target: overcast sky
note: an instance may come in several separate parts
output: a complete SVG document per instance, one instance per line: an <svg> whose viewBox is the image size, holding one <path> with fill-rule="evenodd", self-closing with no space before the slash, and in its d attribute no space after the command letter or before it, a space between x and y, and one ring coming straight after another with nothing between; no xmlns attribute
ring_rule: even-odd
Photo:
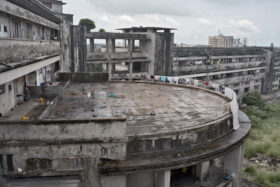
<svg viewBox="0 0 280 187"><path fill-rule="evenodd" d="M64 6L64 12L74 14L74 24L78 24L79 19L84 18L89 18L95 21L97 29L103 28L107 31L113 31L117 28L136 26L156 26L176 28L179 29L175 33L175 43L200 44L208 44L208 36L217 34L219 30L225 35L231 35L242 38L247 36L249 45L255 45L268 46L273 42L275 46L280 46L280 25L278 20L280 19L280 0L63 0L68 4Z"/></svg>

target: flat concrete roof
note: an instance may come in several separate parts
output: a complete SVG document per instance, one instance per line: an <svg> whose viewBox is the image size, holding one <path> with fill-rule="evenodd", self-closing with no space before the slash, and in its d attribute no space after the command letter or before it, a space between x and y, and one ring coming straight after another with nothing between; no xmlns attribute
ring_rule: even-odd
<svg viewBox="0 0 280 187"><path fill-rule="evenodd" d="M145 29L160 30L178 30L176 28L172 28L162 27L143 27L139 26L141 27L133 27L121 28L115 29L118 30L138 30Z"/></svg>
<svg viewBox="0 0 280 187"><path fill-rule="evenodd" d="M17 107L11 112L6 115L9 117L2 117L2 120L20 120L22 116L26 115L31 116L31 120L37 120L40 115L43 120L69 120L69 124L73 120L81 120L85 119L90 120L99 119L122 118L127 118L127 135L130 136L145 134L161 133L173 131L179 131L184 129L191 128L217 120L221 119L230 114L227 105L228 101L221 95L205 90L182 86L157 83L151 83L120 82L116 83L71 83L69 87L64 89L64 99L58 99L56 103L50 108L48 114L42 117L43 110L47 107L46 104L40 104L38 99L32 100Z"/></svg>

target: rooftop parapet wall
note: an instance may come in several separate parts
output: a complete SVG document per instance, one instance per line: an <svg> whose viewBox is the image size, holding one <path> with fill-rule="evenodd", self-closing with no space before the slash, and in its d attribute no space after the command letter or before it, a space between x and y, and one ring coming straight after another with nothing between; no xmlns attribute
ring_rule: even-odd
<svg viewBox="0 0 280 187"><path fill-rule="evenodd" d="M195 57L204 56L229 56L248 55L262 55L266 52L264 50L265 48L250 47L242 48L221 48L201 47L177 47L175 48L174 49L174 57L192 57L197 56Z"/></svg>
<svg viewBox="0 0 280 187"><path fill-rule="evenodd" d="M49 55L56 54L61 51L60 50L60 42L58 41L53 41L47 40L49 41L41 40L36 40L14 39L8 39L0 38L0 62L3 63L8 64L8 63L20 61L25 60L31 60L40 57Z"/></svg>
<svg viewBox="0 0 280 187"><path fill-rule="evenodd" d="M30 142L35 141L32 143L47 142L67 142L89 141L104 142L113 141L114 139L125 140L126 138L126 130L125 119L119 119L80 120L52 120L30 121L0 121L0 129L1 131L0 140L3 145L4 142L17 141Z"/></svg>

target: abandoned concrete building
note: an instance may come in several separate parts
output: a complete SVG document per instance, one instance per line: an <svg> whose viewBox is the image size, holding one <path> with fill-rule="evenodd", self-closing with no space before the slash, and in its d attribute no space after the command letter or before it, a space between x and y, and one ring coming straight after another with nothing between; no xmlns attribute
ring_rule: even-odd
<svg viewBox="0 0 280 187"><path fill-rule="evenodd" d="M23 103L27 96L24 92L26 86L38 86L44 83L55 80L56 75L60 68L60 62L63 57L60 42L61 35L60 31L65 21L56 16L56 14L50 10L40 2L35 0L23 0L19 1L15 0L1 0L0 3L0 116L3 115L12 109L18 104ZM62 12L57 12L57 14L62 15ZM66 16L69 21L69 15Z"/></svg>
<svg viewBox="0 0 280 187"><path fill-rule="evenodd" d="M280 54L274 50L262 48L223 49L217 48L175 48L173 28L157 27L135 27L118 29L123 32L110 33L87 32L85 27L73 25L73 15L63 13L63 2L55 0L0 0L0 143L0 187L7 187L133 187L177 187L182 184L186 186L240 186L244 144L250 129L250 122L244 113L238 111L237 99L233 89L240 97L245 93L256 90L269 92L279 88ZM188 80L184 85L178 84L180 78ZM221 90L215 82L229 87ZM207 82L202 84L193 78ZM207 81L214 82L209 85Z"/></svg>
<svg viewBox="0 0 280 187"><path fill-rule="evenodd" d="M209 80L221 84L234 90L240 99L245 94L256 90L265 93L270 93L273 91L278 90L279 86L279 52L275 49L263 48L257 47L235 48L225 49L227 48L209 48L205 47L201 48L197 47L189 48L175 48L173 58L173 75L183 77L193 78L201 80Z"/></svg>

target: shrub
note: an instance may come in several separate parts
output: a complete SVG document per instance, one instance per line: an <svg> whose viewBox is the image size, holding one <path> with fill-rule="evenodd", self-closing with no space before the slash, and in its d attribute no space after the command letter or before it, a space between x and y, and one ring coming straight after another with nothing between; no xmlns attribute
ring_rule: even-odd
<svg viewBox="0 0 280 187"><path fill-rule="evenodd" d="M242 98L242 102L249 106L256 106L262 109L263 108L265 107L265 102L266 101L262 100L261 95L258 91L253 91L255 92L252 92L248 94L247 94Z"/></svg>
<svg viewBox="0 0 280 187"><path fill-rule="evenodd" d="M257 170L255 166L249 165L244 168L244 172L250 175L251 176L255 176L257 174Z"/></svg>

